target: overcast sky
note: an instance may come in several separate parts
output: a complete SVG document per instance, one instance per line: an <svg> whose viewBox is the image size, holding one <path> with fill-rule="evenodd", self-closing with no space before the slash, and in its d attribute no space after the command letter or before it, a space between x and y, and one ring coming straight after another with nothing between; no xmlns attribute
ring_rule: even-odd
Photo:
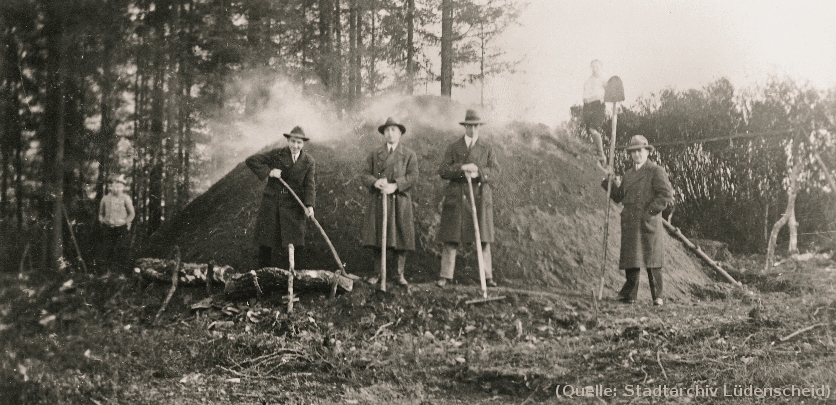
<svg viewBox="0 0 836 405"><path fill-rule="evenodd" d="M589 62L593 59L602 60L604 79L616 74L623 80L628 105L640 97L671 87L681 90L701 87L721 77L728 77L738 89L762 82L771 74L807 81L819 89L836 88L836 0L635 0L531 0L521 19L521 26L509 29L502 39L510 59L523 59L515 76L492 79L487 89L487 97L505 117L535 120L550 125L568 119L570 106L581 102L583 81L590 75ZM478 91L454 89L454 98L467 103L479 104Z"/></svg>

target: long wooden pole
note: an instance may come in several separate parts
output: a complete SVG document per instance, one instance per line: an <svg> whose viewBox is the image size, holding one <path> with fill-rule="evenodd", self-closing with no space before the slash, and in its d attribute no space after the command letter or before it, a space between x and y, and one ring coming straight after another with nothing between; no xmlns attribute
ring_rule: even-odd
<svg viewBox="0 0 836 405"><path fill-rule="evenodd" d="M693 251L711 267L723 276L728 281L738 286L744 286L740 282L736 280L730 275L720 266L696 245L681 233L681 231L662 217L662 222L665 228L684 243L687 247Z"/></svg>
<svg viewBox="0 0 836 405"><path fill-rule="evenodd" d="M331 251L332 255L337 263L339 269L340 275L348 276L345 270L342 262L335 248L322 227L314 216L308 217L311 219L324 238ZM277 178L280 182L290 193L302 208L304 210L306 209L305 205L298 196L286 182L282 178Z"/></svg>
<svg viewBox="0 0 836 405"><path fill-rule="evenodd" d="M474 193L472 183L470 176L466 172L466 178L468 184L472 216L475 233L475 242L477 253L477 260L480 278L482 293L484 299L487 299L487 288L485 271L483 257L483 252L481 244L481 238L478 218L476 208Z"/></svg>
<svg viewBox="0 0 836 405"><path fill-rule="evenodd" d="M382 221L381 261L380 284L380 290L384 292L386 291L386 258L388 239L387 240L388 216L388 199L386 194L381 191L382 203Z"/></svg>
<svg viewBox="0 0 836 405"><path fill-rule="evenodd" d="M598 298L603 300L603 293L606 270L608 249L608 237L610 210L611 207L610 198L612 187L613 174L611 173L607 175L607 190L605 202L606 204L605 213L606 211L603 242L603 250L601 266L601 273ZM616 100L613 105L612 133L611 138L610 153L608 162L611 169L614 165L614 160L616 141L616 135L618 112L618 103Z"/></svg>

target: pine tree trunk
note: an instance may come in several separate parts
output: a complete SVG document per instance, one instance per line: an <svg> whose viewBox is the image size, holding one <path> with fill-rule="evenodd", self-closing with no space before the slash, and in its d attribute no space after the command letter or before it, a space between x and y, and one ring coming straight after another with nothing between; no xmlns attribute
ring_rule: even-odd
<svg viewBox="0 0 836 405"><path fill-rule="evenodd" d="M442 0L442 24L441 47L441 96L451 97L452 93L453 61L453 0Z"/></svg>
<svg viewBox="0 0 836 405"><path fill-rule="evenodd" d="M332 0L319 0L319 19L318 23L319 33L319 47L318 74L322 83L328 90L333 86L332 74L334 61L333 56L333 32L332 28L333 16L333 5Z"/></svg>
<svg viewBox="0 0 836 405"><path fill-rule="evenodd" d="M370 15L371 22L370 39L370 45L368 50L369 62L368 72L369 86L369 93L372 97L375 95L377 82L376 73L376 56L377 52L376 45L376 22L377 11L376 4L373 0Z"/></svg>
<svg viewBox="0 0 836 405"><path fill-rule="evenodd" d="M164 111L163 70L161 66L162 55L158 55L153 93L151 117L151 169L149 174L148 197L148 227L147 231L149 235L156 231L161 226L163 218L163 211L164 151L162 146L163 140Z"/></svg>
<svg viewBox="0 0 836 405"><path fill-rule="evenodd" d="M406 4L407 6L406 16L407 30L407 41L406 48L407 46L406 79L406 91L408 95L412 95L414 92L415 61L414 50L414 22L415 0L407 0Z"/></svg>
<svg viewBox="0 0 836 405"><path fill-rule="evenodd" d="M357 45L358 28L357 25L357 0L351 0L349 12L349 49L348 84L348 92L350 100L356 100L358 96L356 89L357 84L356 77L356 67L355 60L358 52Z"/></svg>
<svg viewBox="0 0 836 405"><path fill-rule="evenodd" d="M343 90L342 69L342 41L341 18L341 0L334 0L334 19L333 23L334 31L334 53L333 57L335 62L333 65L333 79L334 83L332 88L332 92L338 99L341 95Z"/></svg>

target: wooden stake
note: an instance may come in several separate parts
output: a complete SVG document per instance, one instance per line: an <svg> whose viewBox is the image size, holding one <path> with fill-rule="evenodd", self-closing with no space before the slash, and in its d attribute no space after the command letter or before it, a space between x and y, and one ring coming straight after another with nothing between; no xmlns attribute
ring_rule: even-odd
<svg viewBox="0 0 836 405"><path fill-rule="evenodd" d="M293 311L294 294L293 287L294 276L293 275L295 269L294 244L288 244L289 265L288 284L288 304L287 309L288 313L292 313Z"/></svg>
<svg viewBox="0 0 836 405"><path fill-rule="evenodd" d="M388 219L388 202L387 195L381 191L382 201L382 233L381 256L380 290L384 292L386 291L386 257L388 241L387 237Z"/></svg>
<svg viewBox="0 0 836 405"><path fill-rule="evenodd" d="M158 311L154 319L153 323L156 324L159 318L166 308L174 294L177 288L179 277L179 270L180 266L181 258L179 247L175 245L174 249L175 263L172 273L171 283L171 287L162 305Z"/></svg>
<svg viewBox="0 0 836 405"><path fill-rule="evenodd" d="M214 276L214 269L215 261L211 259L207 265L207 270L205 284L207 295L212 295L212 283Z"/></svg>

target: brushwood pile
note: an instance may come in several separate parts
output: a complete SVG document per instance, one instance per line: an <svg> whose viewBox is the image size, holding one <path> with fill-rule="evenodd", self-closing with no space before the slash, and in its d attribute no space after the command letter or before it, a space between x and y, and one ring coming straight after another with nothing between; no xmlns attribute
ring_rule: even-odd
<svg viewBox="0 0 836 405"><path fill-rule="evenodd" d="M588 296L600 283L605 211L605 193L600 186L602 172L596 167L589 142L570 135L556 135L545 125L515 122L507 124L487 124L480 135L494 143L501 172L493 181L496 240L493 246L494 276L507 286L535 290L560 291ZM257 249L252 235L264 185L242 162L170 220L154 235L143 254L164 258L173 245L179 246L184 260L190 262L214 262L232 266L239 272L256 268ZM306 146L317 162L317 190L316 217L333 243L348 272L369 277L372 272L372 252L360 246L360 232L367 192L360 179L368 153L384 141L376 129L387 117L383 116L357 125L348 125L337 141L318 141L315 135ZM400 142L416 151L419 162L420 178L412 192L415 216L416 250L408 255L406 274L412 282L428 282L438 277L441 245L436 239L445 182L436 174L446 146L464 133L458 123L466 108L438 98L424 97L401 102L391 112L408 127ZM714 278L698 259L675 239L666 234L665 290L668 297L687 300L693 291L713 282ZM297 267L303 269L335 270L337 266L326 243L313 224L309 223L306 247L297 253ZM618 270L620 205L611 208L605 286L612 296L623 282L623 272ZM457 264L455 279L460 284L478 284L478 270L473 247L465 249ZM285 146L280 128L276 130L276 143L267 148ZM639 298L650 298L644 278Z"/></svg>

